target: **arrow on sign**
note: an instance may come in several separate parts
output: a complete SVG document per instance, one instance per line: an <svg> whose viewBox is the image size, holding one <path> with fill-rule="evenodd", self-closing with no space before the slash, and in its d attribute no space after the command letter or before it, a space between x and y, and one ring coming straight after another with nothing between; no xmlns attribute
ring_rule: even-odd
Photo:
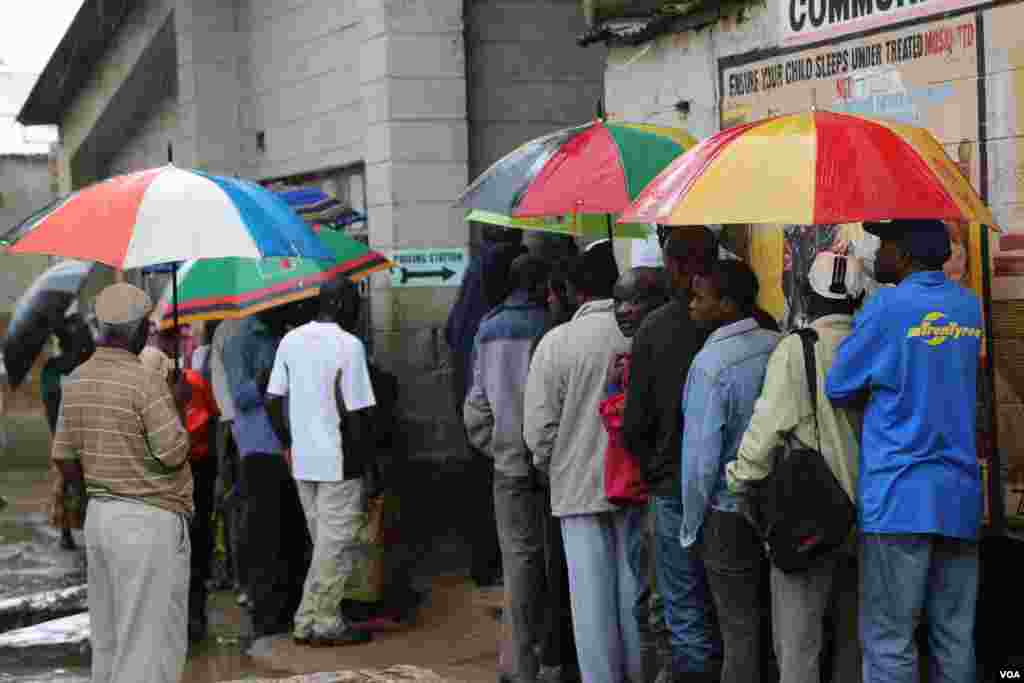
<svg viewBox="0 0 1024 683"><path fill-rule="evenodd" d="M429 271L411 271L406 268L401 268L402 274L401 279L402 285L413 279L439 278L443 281L447 281L457 273L447 267L442 267L441 270Z"/></svg>

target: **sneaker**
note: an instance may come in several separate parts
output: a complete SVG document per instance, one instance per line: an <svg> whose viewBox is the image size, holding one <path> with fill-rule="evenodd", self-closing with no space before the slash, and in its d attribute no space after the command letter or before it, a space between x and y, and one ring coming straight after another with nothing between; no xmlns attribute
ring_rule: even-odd
<svg viewBox="0 0 1024 683"><path fill-rule="evenodd" d="M340 630L326 631L318 632L314 630L311 634L308 640L308 644L313 647L331 647L364 644L372 641L372 633L365 631L359 631L349 628L345 628Z"/></svg>

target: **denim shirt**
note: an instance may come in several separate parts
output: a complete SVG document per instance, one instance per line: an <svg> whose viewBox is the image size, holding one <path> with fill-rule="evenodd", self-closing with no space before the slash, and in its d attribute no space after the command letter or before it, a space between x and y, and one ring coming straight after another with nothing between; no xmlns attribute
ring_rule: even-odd
<svg viewBox="0 0 1024 683"><path fill-rule="evenodd" d="M280 339L273 335L267 327L254 315L244 320L237 334L228 339L224 346L223 361L229 391L236 405L236 413L233 431L240 452L243 456L252 453L279 453L282 448L270 425L256 380L260 371L271 372Z"/></svg>
<svg viewBox="0 0 1024 683"><path fill-rule="evenodd" d="M692 362L684 389L682 402L683 428L681 464L683 520L680 539L683 547L689 547L696 541L708 508L729 512L738 511L738 498L727 489L726 466L736 460L740 443L750 421L762 387L769 358L780 338L779 334L760 328L752 317L717 329Z"/></svg>

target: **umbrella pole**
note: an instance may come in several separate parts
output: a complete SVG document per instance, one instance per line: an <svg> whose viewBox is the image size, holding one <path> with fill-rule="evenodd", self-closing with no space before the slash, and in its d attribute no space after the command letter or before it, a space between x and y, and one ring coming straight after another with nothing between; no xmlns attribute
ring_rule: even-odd
<svg viewBox="0 0 1024 683"><path fill-rule="evenodd" d="M986 355L985 376L986 385L984 390L989 418L991 452L989 456L988 469L988 488L990 515L990 530L996 534L1003 534L1006 529L1006 518L1002 477L1002 466L998 438L998 412L995 393L995 364L993 330L989 230L988 226L982 225L980 229L981 235L981 261L983 312L985 324L985 351Z"/></svg>
<svg viewBox="0 0 1024 683"><path fill-rule="evenodd" d="M614 244L613 231L613 223L611 214L606 214L607 232L613 260L615 260Z"/></svg>
<svg viewBox="0 0 1024 683"><path fill-rule="evenodd" d="M172 265L172 294L173 316L173 321L175 332L174 363L174 378L177 382L179 375L179 361L181 341L180 336L178 309L178 291L177 274L178 264Z"/></svg>

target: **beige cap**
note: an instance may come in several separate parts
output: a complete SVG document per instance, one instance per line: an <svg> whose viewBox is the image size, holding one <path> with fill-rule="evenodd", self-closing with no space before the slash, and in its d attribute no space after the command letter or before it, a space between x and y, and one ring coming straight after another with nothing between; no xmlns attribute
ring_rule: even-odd
<svg viewBox="0 0 1024 683"><path fill-rule="evenodd" d="M129 324L139 322L149 314L152 308L152 302L148 295L141 289L128 283L121 282L109 286L102 290L95 299L94 308L97 319L102 323L113 325Z"/></svg>
<svg viewBox="0 0 1024 683"><path fill-rule="evenodd" d="M833 300L856 299L864 292L866 284L863 265L859 258L842 255L826 251L817 253L808 274L808 280L813 291L824 298Z"/></svg>
<svg viewBox="0 0 1024 683"><path fill-rule="evenodd" d="M173 360L156 347L150 346L146 346L139 354L139 360L146 369L162 376L166 376L173 372L174 368Z"/></svg>

